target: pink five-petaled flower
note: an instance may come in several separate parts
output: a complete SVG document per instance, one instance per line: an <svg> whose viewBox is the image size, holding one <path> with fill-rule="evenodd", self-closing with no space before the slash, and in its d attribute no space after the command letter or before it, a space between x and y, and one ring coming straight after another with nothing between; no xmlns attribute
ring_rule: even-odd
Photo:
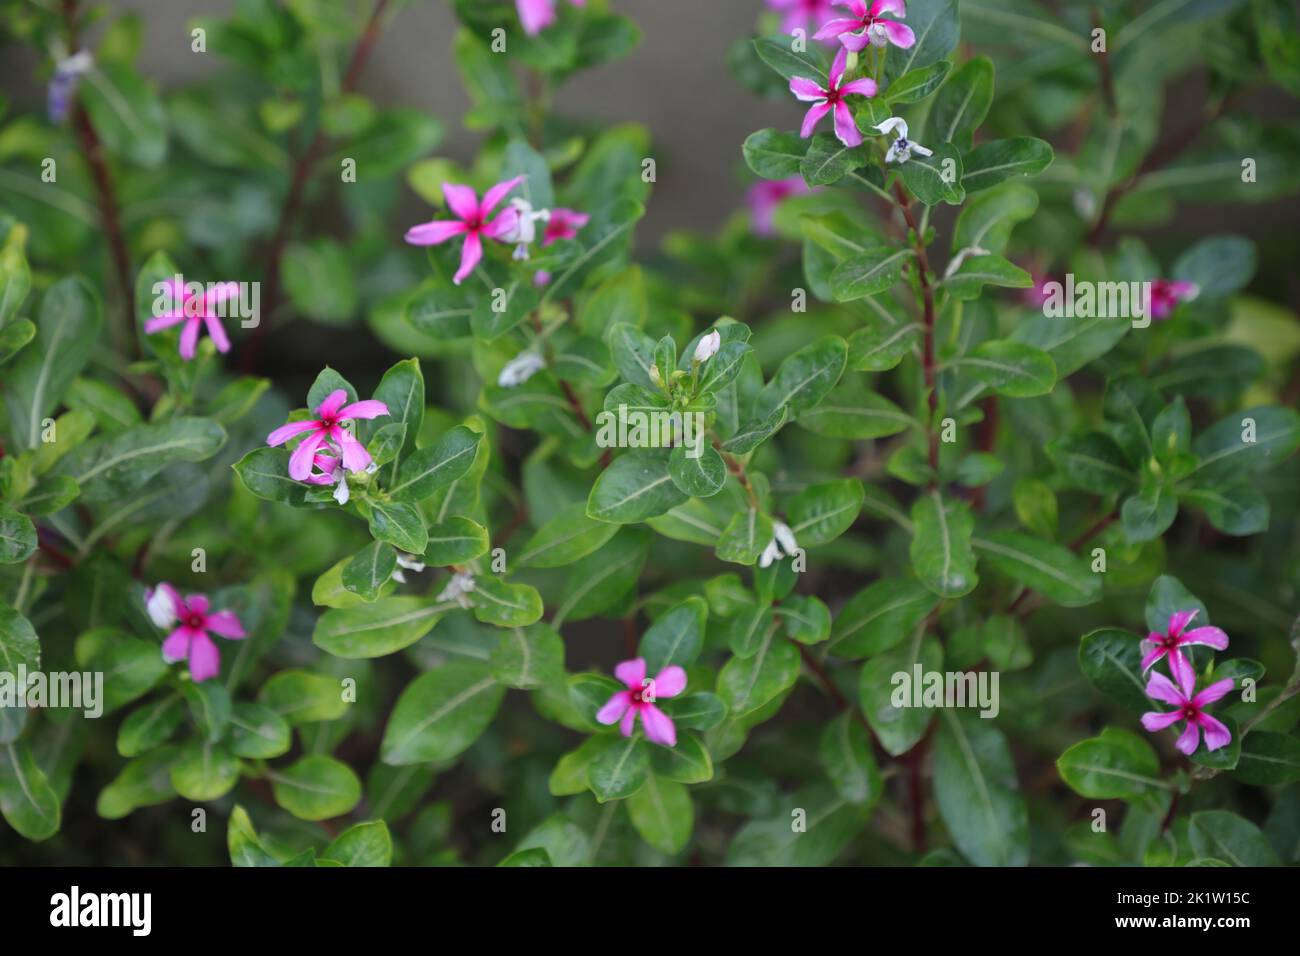
<svg viewBox="0 0 1300 956"><path fill-rule="evenodd" d="M512 207L507 207L494 219L489 220L490 215L510 191L523 181L523 175L490 187L480 203L474 190L470 186L444 183L443 190L448 209L459 218L455 220L436 220L413 227L405 233L405 242L415 245L436 245L458 236L464 235L460 266L452 281L458 285L472 272L482 258L482 237L500 240L511 233L517 224L518 212Z"/></svg>
<svg viewBox="0 0 1300 956"><path fill-rule="evenodd" d="M1181 720L1186 720L1186 727L1175 743L1176 749L1189 756L1198 748L1200 730L1204 731L1207 750L1213 751L1227 745L1231 740L1231 732L1223 723L1203 712L1206 706L1224 697L1234 687L1234 679L1227 678L1211 685L1193 696L1195 676L1190 666L1185 673L1177 674L1177 686L1162 673L1154 672L1145 691L1148 697L1175 706L1175 710L1167 712L1156 711L1145 713L1141 719L1143 727L1150 732L1162 730Z"/></svg>
<svg viewBox="0 0 1300 956"><path fill-rule="evenodd" d="M291 456L289 462L289 476L297 481L311 481L313 464L328 469L328 463L319 461L317 454L323 444L338 453L346 470L356 472L365 470L373 460L365 448L348 429L343 427L342 422L357 419L372 419L389 413L388 405L374 399L345 404L348 394L342 389L335 389L315 410L316 418L285 424L268 435L267 444L273 447L280 445L300 434L307 433ZM334 483L331 481L315 480L311 483ZM331 467L327 473L334 474Z"/></svg>
<svg viewBox="0 0 1300 956"><path fill-rule="evenodd" d="M852 18L837 18L825 23L815 35L815 39L822 40L838 37L845 48L856 52L864 49L867 45L884 46L889 43L901 48L910 48L915 43L915 36L912 30L904 24L883 17L884 13L905 19L906 11L904 0L875 0L868 6L866 0L836 0L840 5L848 7L852 14Z"/></svg>
<svg viewBox="0 0 1300 956"><path fill-rule="evenodd" d="M1200 288L1194 283L1186 281L1174 281L1162 279L1156 279L1151 282L1151 304L1152 318L1158 321L1165 319L1183 302L1196 298Z"/></svg>
<svg viewBox="0 0 1300 956"><path fill-rule="evenodd" d="M816 81L801 77L793 77L790 82L790 90L800 101L812 103L803 122L800 135L804 138L810 137L816 124L829 112L834 110L835 135L847 147L854 147L862 143L863 137L845 100L848 95L875 96L878 86L873 79L861 78L841 85L847 62L847 50L841 49L837 55L830 70L828 86L824 89Z"/></svg>
<svg viewBox="0 0 1300 956"><path fill-rule="evenodd" d="M761 236L771 236L774 231L775 211L782 201L790 196L806 194L811 191L801 176L778 180L762 181L751 187L747 194L746 200L749 207L752 227L755 234Z"/></svg>
<svg viewBox="0 0 1300 956"><path fill-rule="evenodd" d="M587 225L590 220L590 215L566 208L558 207L550 210L550 217L545 226L543 233L542 246L546 247L557 241L576 238L578 231Z"/></svg>
<svg viewBox="0 0 1300 956"><path fill-rule="evenodd" d="M516 0L516 4L521 23L526 34L533 36L554 23L556 18L556 0ZM575 6L584 7L586 0L569 0Z"/></svg>
<svg viewBox="0 0 1300 956"><path fill-rule="evenodd" d="M1188 611L1177 611L1170 616L1165 635L1153 632L1140 645L1144 655L1141 663L1143 673L1149 670L1161 659L1167 656L1171 672L1180 685L1194 681L1194 669L1180 648L1196 645L1208 646L1217 650L1225 650L1229 643L1228 635L1220 628L1208 626L1187 630L1188 626L1200 611L1195 609Z"/></svg>
<svg viewBox="0 0 1300 956"><path fill-rule="evenodd" d="M684 669L674 664L663 668L653 680L646 680L646 662L642 657L617 664L614 675L629 689L614 694L597 714L597 721L607 725L619 722L623 737L631 736L637 716L640 715L647 739L652 742L668 746L676 746L676 732L674 722L654 704L657 699L675 697L685 689L687 678Z"/></svg>
<svg viewBox="0 0 1300 956"><path fill-rule="evenodd" d="M205 326L218 351L224 354L230 350L231 344L218 314L220 304L239 295L239 285L234 282L216 283L199 296L186 291L185 283L172 278L165 283L166 288L160 300L170 304L171 308L147 320L144 327L145 334L153 334L182 322L186 323L179 340L179 354L187 361L194 359L201 326Z"/></svg>
<svg viewBox="0 0 1300 956"><path fill-rule="evenodd" d="M207 596L193 593L184 599L170 584L164 582L146 593L147 610L154 623L161 628L174 628L162 644L163 659L170 663L187 660L192 678L197 683L218 675L220 662L219 649L208 635L209 631L226 639L239 640L247 636L237 616L230 610L212 611Z"/></svg>
<svg viewBox="0 0 1300 956"><path fill-rule="evenodd" d="M806 29L810 24L815 26L821 24L833 14L833 0L767 0L769 7L783 13L781 31L789 35L798 29Z"/></svg>

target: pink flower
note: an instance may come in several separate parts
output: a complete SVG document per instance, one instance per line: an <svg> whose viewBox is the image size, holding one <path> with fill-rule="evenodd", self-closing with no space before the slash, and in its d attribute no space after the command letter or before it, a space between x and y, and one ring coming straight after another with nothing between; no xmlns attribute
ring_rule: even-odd
<svg viewBox="0 0 1300 956"><path fill-rule="evenodd" d="M1033 277L1033 286L1018 291L1017 296L1023 304L1036 309L1042 309L1052 294L1045 288L1048 284L1057 281L1048 275L1038 275L1032 267L1028 269Z"/></svg>
<svg viewBox="0 0 1300 956"><path fill-rule="evenodd" d="M523 180L522 175L489 188L480 204L474 189L465 185L444 183L443 189L448 207L458 220L433 221L413 227L405 233L405 242L422 246L439 244L456 236L464 235L460 266L454 277L454 283L458 285L473 271L482 258L482 237L501 240L516 227L518 212L509 206L490 222L488 217L505 196Z"/></svg>
<svg viewBox="0 0 1300 956"><path fill-rule="evenodd" d="M783 13L781 30L788 35L799 29L807 29L810 25L815 26L821 24L833 14L833 0L767 0L768 7Z"/></svg>
<svg viewBox="0 0 1300 956"><path fill-rule="evenodd" d="M543 234L542 246L545 247L557 241L575 238L579 230L586 226L590 219L590 215L561 207L550 210L550 217L546 224Z"/></svg>
<svg viewBox="0 0 1300 956"><path fill-rule="evenodd" d="M835 133L838 139L847 147L855 147L864 141L845 99L848 95L875 96L878 86L873 79L863 78L841 85L847 62L847 50L842 48L837 55L831 68L828 88L822 88L816 81L801 77L793 77L790 82L790 90L800 101L812 103L803 122L800 135L804 138L810 137L818 121L833 109Z"/></svg>
<svg viewBox="0 0 1300 956"><path fill-rule="evenodd" d="M887 13L902 19L906 16L904 0L874 0L869 8L865 0L836 0L840 5L848 7L853 17L830 20L815 34L815 39L822 40L838 37L845 48L852 51L861 51L869 44L880 47L890 44L906 49L914 45L915 39L913 31L904 24L882 17Z"/></svg>
<svg viewBox="0 0 1300 956"><path fill-rule="evenodd" d="M652 742L668 746L676 746L676 734L674 722L654 704L655 699L675 697L685 689L687 680L686 673L680 666L674 665L663 668L653 680L646 680L646 662L642 657L617 664L614 675L629 689L614 694L595 716L599 722L608 725L619 722L622 736L630 737L639 714L647 738Z"/></svg>
<svg viewBox="0 0 1300 956"><path fill-rule="evenodd" d="M218 305L239 295L239 285L234 282L219 283L211 286L201 295L194 295L186 290L184 281L174 278L165 283L166 289L159 297L159 301L171 305L166 311L146 321L144 328L146 334L153 334L182 322L186 323L179 340L179 355L188 362L194 358L201 325L205 326L218 351L224 354L230 350L231 344L218 315Z"/></svg>
<svg viewBox="0 0 1300 956"><path fill-rule="evenodd" d="M1229 640L1225 632L1219 628L1210 626L1201 627L1188 631L1187 627L1198 614L1199 610L1175 612L1170 616L1166 633L1162 635L1152 631L1147 639L1141 642L1141 648L1145 655L1142 660L1142 669L1144 673L1149 670L1161 659L1167 656L1171 672L1180 683L1194 682L1194 672L1191 664L1181 651L1182 647L1196 645L1208 646L1220 651L1228 648Z"/></svg>
<svg viewBox="0 0 1300 956"><path fill-rule="evenodd" d="M175 627L161 645L164 661L172 663L188 659L190 674L195 682L201 682L218 675L220 660L218 648L208 635L208 631L230 640L244 639L247 635L237 616L231 610L211 611L209 599L203 594L192 594L183 599L173 586L164 582L146 592L146 604L151 619L161 628Z"/></svg>
<svg viewBox="0 0 1300 956"><path fill-rule="evenodd" d="M521 23L527 35L535 35L554 23L556 18L556 0L516 0L516 4ZM573 5L580 7L585 6L585 0L569 0Z"/></svg>
<svg viewBox="0 0 1300 956"><path fill-rule="evenodd" d="M289 476L298 481L310 481L313 464L333 474L334 468L319 460L317 453L323 444L339 455L346 470L356 472L365 470L371 463L371 456L351 432L343 427L342 422L357 419L372 419L390 413L386 403L375 400L360 401L345 405L347 394L343 389L335 389L315 410L316 418L285 424L268 435L267 444L273 447L280 445L300 434L307 433L290 457ZM313 484L326 484L334 481L312 480Z"/></svg>
<svg viewBox="0 0 1300 956"><path fill-rule="evenodd" d="M1168 318L1181 302L1193 300L1199 294L1199 287L1194 283L1183 281L1173 281L1162 279L1156 279L1151 282L1151 302L1152 318L1158 321Z"/></svg>
<svg viewBox="0 0 1300 956"><path fill-rule="evenodd" d="M1171 705L1177 709L1167 712L1152 711L1144 714L1141 719L1143 727L1150 732L1162 730L1181 720L1186 720L1186 727L1174 745L1181 752L1190 756L1198 747L1200 730L1204 731L1207 750L1212 751L1227 745L1231 740L1231 733L1222 722L1204 713L1204 707L1224 697L1234 687L1234 679L1228 678L1213 684L1194 696L1195 676L1189 667L1186 672L1177 674L1178 687L1159 671L1152 674L1145 693L1151 698Z"/></svg>
<svg viewBox="0 0 1300 956"><path fill-rule="evenodd" d="M746 200L750 210L753 231L759 236L769 236L773 234L775 210L783 200L791 196L805 194L811 191L803 178L798 176L780 180L759 182L749 189Z"/></svg>

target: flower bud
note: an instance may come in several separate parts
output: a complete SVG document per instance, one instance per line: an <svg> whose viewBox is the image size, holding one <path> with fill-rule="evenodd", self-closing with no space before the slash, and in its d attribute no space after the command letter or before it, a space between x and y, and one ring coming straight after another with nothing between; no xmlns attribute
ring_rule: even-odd
<svg viewBox="0 0 1300 956"><path fill-rule="evenodd" d="M718 352L721 342L720 334L716 329L701 338L695 349L693 359L697 362L705 362Z"/></svg>

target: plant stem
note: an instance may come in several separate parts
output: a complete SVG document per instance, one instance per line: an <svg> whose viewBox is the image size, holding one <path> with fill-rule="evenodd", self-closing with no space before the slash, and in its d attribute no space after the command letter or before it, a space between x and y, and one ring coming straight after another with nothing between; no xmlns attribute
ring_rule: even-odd
<svg viewBox="0 0 1300 956"><path fill-rule="evenodd" d="M82 154L89 168L97 196L102 226L108 243L118 286L122 295L124 311L123 320L113 327L118 347L123 353L134 354L135 296L134 282L129 249L124 236L114 185L101 142L89 117L78 98L72 103L72 125ZM63 0L63 14L66 28L69 56L80 50L78 0Z"/></svg>
<svg viewBox="0 0 1300 956"><path fill-rule="evenodd" d="M933 290L930 281L930 271L923 233L917 224L912 211L911 201L901 183L895 183L898 205L911 232L918 268L918 279L922 294L924 338L923 357L923 372L928 401L929 419L927 426L929 449L929 462L932 472L932 487L937 484L939 468L939 437L935 427L938 405L935 347L935 331L936 319Z"/></svg>
<svg viewBox="0 0 1300 956"><path fill-rule="evenodd" d="M289 188L268 252L266 290L259 320L244 352L242 365L245 373L256 367L280 295L281 265L291 230L298 216L312 172L328 141L322 127L318 126L311 140L293 167ZM382 19L389 0L376 0L369 19L350 61L339 89L340 95L345 95L354 89L380 35Z"/></svg>

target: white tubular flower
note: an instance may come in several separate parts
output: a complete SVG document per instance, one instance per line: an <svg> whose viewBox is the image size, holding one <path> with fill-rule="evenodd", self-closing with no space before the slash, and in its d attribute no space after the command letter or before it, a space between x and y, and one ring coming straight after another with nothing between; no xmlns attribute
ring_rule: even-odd
<svg viewBox="0 0 1300 956"><path fill-rule="evenodd" d="M399 583L405 584L407 579L402 569L410 570L417 573L424 571L427 565L417 556L398 551L396 555L397 566L390 575L391 579Z"/></svg>
<svg viewBox="0 0 1300 956"><path fill-rule="evenodd" d="M528 200L519 197L511 199L510 204L516 213L514 226L500 237L502 241L516 243L513 255L514 260L525 260L529 258L529 245L535 241L537 231L536 226L537 222L547 222L550 218L550 211L545 209L536 210Z"/></svg>
<svg viewBox="0 0 1300 956"><path fill-rule="evenodd" d="M146 610L152 622L159 628L165 630L170 628L176 620L174 605L169 595L163 587L156 587L149 593L146 604Z"/></svg>
<svg viewBox="0 0 1300 956"><path fill-rule="evenodd" d="M545 360L539 353L531 351L524 351L508 362L499 375L497 383L499 387L516 387L524 383L539 371L545 367Z"/></svg>
<svg viewBox="0 0 1300 956"><path fill-rule="evenodd" d="M475 590L475 583L474 576L467 572L456 572L437 598L438 602L447 601L453 601L465 608L470 608L472 604L467 595Z"/></svg>
<svg viewBox="0 0 1300 956"><path fill-rule="evenodd" d="M895 132L896 138L886 153L886 163L902 163L907 161L913 153L927 158L933 154L931 150L917 143L911 142L908 138L908 127L906 121L900 117L891 117L874 127L879 132L887 135L891 132Z"/></svg>
<svg viewBox="0 0 1300 956"><path fill-rule="evenodd" d="M342 506L348 502L350 495L345 473L340 469L338 483L336 484L333 496L337 503Z"/></svg>
<svg viewBox="0 0 1300 956"><path fill-rule="evenodd" d="M701 338L696 347L693 356L695 362L706 362L718 352L721 342L720 332L715 329Z"/></svg>
<svg viewBox="0 0 1300 956"><path fill-rule="evenodd" d="M790 527L781 521L774 521L774 536L760 557L759 562L760 567L766 568L783 557L794 557L800 550L796 539Z"/></svg>

